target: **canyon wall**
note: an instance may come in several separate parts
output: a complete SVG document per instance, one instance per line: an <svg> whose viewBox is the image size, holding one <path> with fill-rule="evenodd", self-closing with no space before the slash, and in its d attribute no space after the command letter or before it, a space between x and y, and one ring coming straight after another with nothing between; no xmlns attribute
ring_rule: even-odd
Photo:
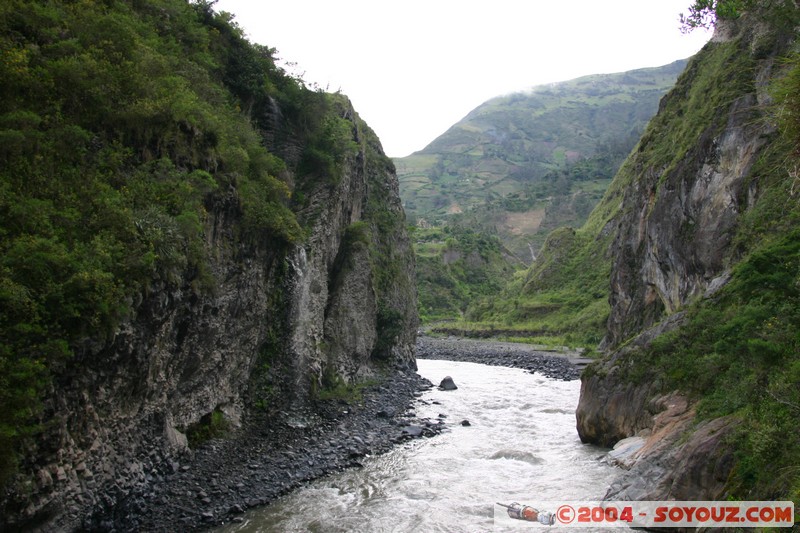
<svg viewBox="0 0 800 533"><path fill-rule="evenodd" d="M361 121L345 98L336 96L329 113L347 128L347 150L332 172L296 172L304 140L283 130L286 142L267 145L271 152L282 155L288 166L284 179L305 193L305 201L296 216L307 237L292 245L267 233L244 237L241 191L234 187L207 196L202 240L211 288L199 289L188 271L173 279L156 279L130 302L132 311L107 340L87 338L67 365L53 371L54 379L44 398L40 432L27 442L15 477L3 494L3 524L9 530L37 525L43 530L73 530L94 512L111 508L138 485L177 465L178 458L190 453L186 431L220 413L234 431L256 409L259 413L308 408L316 393L327 387L385 374L387 369L415 369L414 350L417 323L414 260L393 166L373 132ZM281 108L272 105L259 120L286 131Z"/></svg>
<svg viewBox="0 0 800 533"><path fill-rule="evenodd" d="M695 304L714 301L718 292L730 282L732 270L748 250L737 235L743 219L763 195L769 169L757 166L778 136L771 109L770 82L779 74L782 60L794 36L778 29L758 13L745 14L736 20L720 20L712 40L691 60L675 86L662 100L659 111L612 184L620 203L608 225L616 234L608 252L612 261L608 330L601 346L608 355L584 372L576 425L582 440L610 447L620 443L619 462L627 470L607 493L609 499L712 500L726 496L735 462L732 438L739 423L736 417L698 417L695 412L703 390L674 390L674 377L659 375L651 346L663 335L679 331L687 321L686 310Z"/></svg>

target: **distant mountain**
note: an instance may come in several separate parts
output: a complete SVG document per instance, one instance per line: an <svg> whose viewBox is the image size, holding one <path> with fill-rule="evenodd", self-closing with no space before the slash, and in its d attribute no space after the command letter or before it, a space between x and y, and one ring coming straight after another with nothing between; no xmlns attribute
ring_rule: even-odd
<svg viewBox="0 0 800 533"><path fill-rule="evenodd" d="M657 110L659 100L673 85L687 63L684 59L665 66L612 74L592 75L565 82L539 86L527 91L491 99L475 109L424 149L407 157L394 159L401 187L401 196L408 214L425 224L455 223L498 235L507 247L523 260L529 261L551 229L565 225L580 226L599 200L620 164L639 138L646 124Z"/></svg>

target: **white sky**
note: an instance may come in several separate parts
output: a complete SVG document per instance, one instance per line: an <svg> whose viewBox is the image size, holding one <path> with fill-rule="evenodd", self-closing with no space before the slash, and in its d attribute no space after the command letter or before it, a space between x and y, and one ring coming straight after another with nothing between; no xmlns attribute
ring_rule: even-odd
<svg viewBox="0 0 800 533"><path fill-rule="evenodd" d="M590 74L616 72L663 65L695 54L711 36L698 30L688 36L679 32L679 14L686 11L692 0L401 0L219 0L214 10L231 12L251 41L278 49L278 58L298 65L289 71L301 75L306 82L348 95L362 118L376 131L388 156L399 157L421 149L480 104L493 97L550 82L562 81Z"/></svg>

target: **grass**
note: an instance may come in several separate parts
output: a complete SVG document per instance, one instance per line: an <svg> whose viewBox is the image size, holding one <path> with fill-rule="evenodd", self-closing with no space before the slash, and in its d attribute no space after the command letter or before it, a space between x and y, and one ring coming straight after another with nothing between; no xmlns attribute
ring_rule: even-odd
<svg viewBox="0 0 800 533"><path fill-rule="evenodd" d="M327 378L323 388L318 391L316 398L320 401L341 401L350 404L360 403L363 399L363 391L380 383L378 379L370 379L355 383L347 383L339 377L336 376L332 378Z"/></svg>
<svg viewBox="0 0 800 533"><path fill-rule="evenodd" d="M225 437L230 430L230 425L223 412L215 410L201 418L199 422L188 427L186 433L189 447L193 449L212 439Z"/></svg>

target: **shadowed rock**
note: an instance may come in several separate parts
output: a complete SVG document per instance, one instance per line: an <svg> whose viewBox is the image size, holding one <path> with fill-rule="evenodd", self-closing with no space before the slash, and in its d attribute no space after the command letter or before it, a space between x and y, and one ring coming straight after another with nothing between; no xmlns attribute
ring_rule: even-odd
<svg viewBox="0 0 800 533"><path fill-rule="evenodd" d="M441 390L455 390L458 388L454 382L451 376L446 376L440 383L438 388Z"/></svg>

